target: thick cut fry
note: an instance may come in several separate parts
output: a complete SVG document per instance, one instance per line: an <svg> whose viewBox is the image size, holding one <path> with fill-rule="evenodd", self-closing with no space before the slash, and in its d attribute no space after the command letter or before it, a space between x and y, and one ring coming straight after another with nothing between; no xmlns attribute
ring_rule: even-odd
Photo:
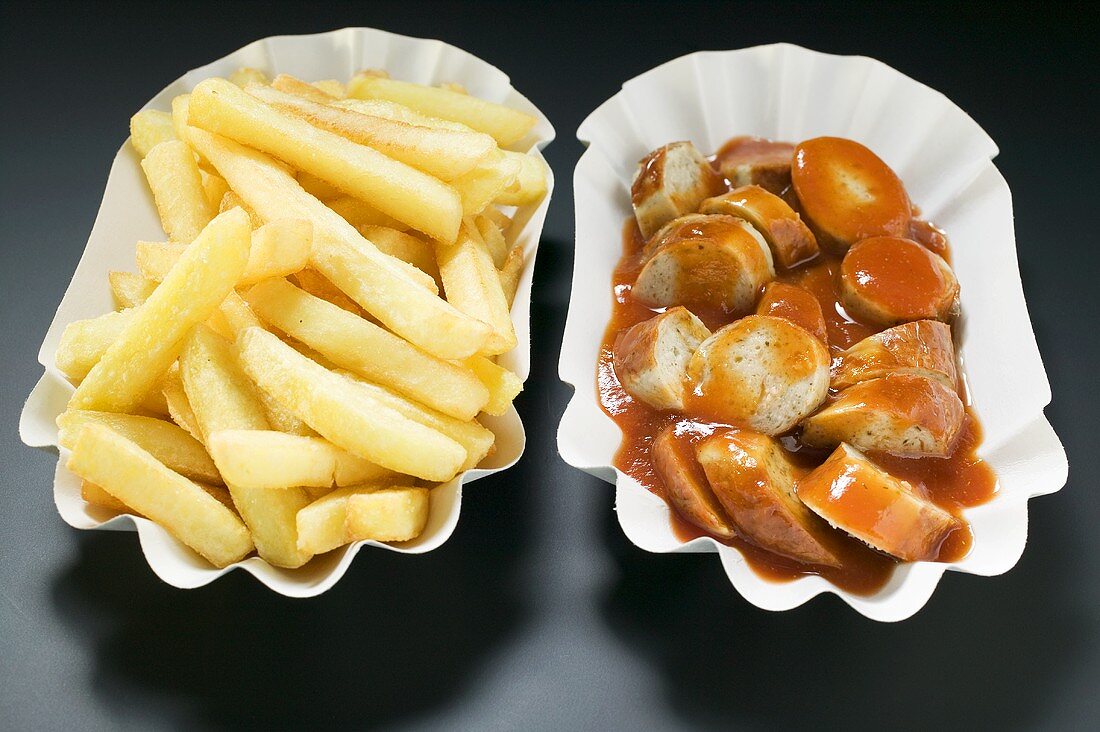
<svg viewBox="0 0 1100 732"><path fill-rule="evenodd" d="M348 194L367 201L382 212L442 241L454 241L461 221L462 207L457 193L438 179L362 145L316 127L303 120L283 114L223 80L207 79L192 91L189 107L190 124L277 156L298 169L307 171L341 187Z"/></svg>
<svg viewBox="0 0 1100 732"><path fill-rule="evenodd" d="M345 98L347 94L345 85L340 81L333 79L326 79L313 82L313 86L319 89L335 98L340 99Z"/></svg>
<svg viewBox="0 0 1100 732"><path fill-rule="evenodd" d="M492 258L495 267L500 268L504 265L509 249L501 230L492 218L483 214L476 217L475 222L478 232L485 244Z"/></svg>
<svg viewBox="0 0 1100 732"><path fill-rule="evenodd" d="M461 311L489 325L493 330L482 351L486 354L500 354L510 350L516 346L517 340L508 305L501 284L500 277L487 247L473 225L464 225L458 241L454 245L436 244L436 256L447 300Z"/></svg>
<svg viewBox="0 0 1100 732"><path fill-rule="evenodd" d="M138 404L163 375L179 353L185 336L193 327L209 318L233 288L247 262L250 237L247 215L242 211L230 211L217 217L206 227L162 283L136 313L76 390L70 402L70 408L94 409L104 411L128 411Z"/></svg>
<svg viewBox="0 0 1100 732"><path fill-rule="evenodd" d="M372 206L356 198L342 194L326 201L326 205L349 223L356 227L378 225L404 231L408 227L395 219L382 213Z"/></svg>
<svg viewBox="0 0 1100 732"><path fill-rule="evenodd" d="M173 422L179 426L201 443L203 438L198 422L187 398L177 362L170 368L161 383L161 392L165 399L169 415Z"/></svg>
<svg viewBox="0 0 1100 732"><path fill-rule="evenodd" d="M128 506L96 484L86 480L81 480L81 497L87 503L119 513L133 512Z"/></svg>
<svg viewBox="0 0 1100 732"><path fill-rule="evenodd" d="M311 221L314 235L310 264L392 331L438 357L449 359L465 358L479 351L489 335L489 326L462 313L423 287L409 273L419 271L400 260L383 253L367 241L348 223L307 193L287 174L262 154L200 130L191 130L191 140L214 164L230 184L265 220L290 216Z"/></svg>
<svg viewBox="0 0 1100 732"><path fill-rule="evenodd" d="M170 469L194 480L210 483L220 483L222 479L213 461L201 443L175 424L155 418L114 413L79 410L70 410L59 416L57 422L59 429L58 439L61 446L71 450L75 445L80 431L90 424L105 425L136 444Z"/></svg>
<svg viewBox="0 0 1100 732"><path fill-rule="evenodd" d="M158 283L147 280L139 275L128 272L113 271L108 274L109 284L117 307L122 309L135 307L143 303L152 293Z"/></svg>
<svg viewBox="0 0 1100 732"><path fill-rule="evenodd" d="M287 74L280 74L271 82L270 86L281 92L294 95L321 104L338 101L336 97L321 88Z"/></svg>
<svg viewBox="0 0 1100 732"><path fill-rule="evenodd" d="M187 144L179 140L170 140L156 145L142 160L141 165L149 183L163 228L170 239L187 243L193 241L214 216L214 208L207 199L194 156Z"/></svg>
<svg viewBox="0 0 1100 732"><path fill-rule="evenodd" d="M398 103L425 114L460 122L482 132L489 134L502 146L508 146L522 139L534 126L537 120L534 116L466 94L440 88L420 85L367 75L358 75L349 82L348 91L350 96L363 99L383 99Z"/></svg>
<svg viewBox="0 0 1100 732"><path fill-rule="evenodd" d="M501 286L510 310L514 301L524 266L524 252L522 246L517 246L510 250L500 271Z"/></svg>
<svg viewBox="0 0 1100 732"><path fill-rule="evenodd" d="M130 121L131 144L141 157L145 157L153 147L162 142L176 139L170 113L154 110L142 110L134 115Z"/></svg>
<svg viewBox="0 0 1100 732"><path fill-rule="evenodd" d="M219 213L223 213L233 208L240 207L249 215L253 230L262 226L264 222L256 213L241 197L231 190L228 190L224 195L219 205Z"/></svg>
<svg viewBox="0 0 1100 732"><path fill-rule="evenodd" d="M403 122L360 114L354 111L312 101L268 87L253 87L247 89L248 93L283 112L301 118L315 126L342 136L354 142L371 147L388 156L419 169L445 181L466 174L480 161L496 149L496 143L490 136L475 132L463 132L416 126Z"/></svg>
<svg viewBox="0 0 1100 732"><path fill-rule="evenodd" d="M297 288L285 280L273 279L255 285L244 297L259 316L279 330L314 349L334 363L378 383L383 384L413 399L459 419L473 419L489 399L487 390L469 369L433 356L374 324Z"/></svg>
<svg viewBox="0 0 1100 732"><path fill-rule="evenodd" d="M515 373L497 364L485 356L475 356L468 359L465 363L477 376L489 391L489 400L483 410L487 414L498 416L503 415L508 409L517 395L522 391L523 383Z"/></svg>
<svg viewBox="0 0 1100 732"><path fill-rule="evenodd" d="M347 503L350 496L379 489L377 485L341 487L320 497L299 511L296 518L299 550L315 554L321 554L337 548L349 542L346 536Z"/></svg>
<svg viewBox="0 0 1100 732"><path fill-rule="evenodd" d="M320 438L292 435L274 431L246 430L225 430L211 434L209 440L210 449L226 482L235 486L256 489L280 489L290 487L327 487L352 485L368 482L394 479L397 474L351 454Z"/></svg>
<svg viewBox="0 0 1100 732"><path fill-rule="evenodd" d="M433 481L447 481L456 474L467 457L466 449L452 439L402 415L348 379L323 368L263 330L253 328L243 332L238 341L243 366L254 381L328 440L350 452L391 470Z"/></svg>
<svg viewBox="0 0 1100 732"><path fill-rule="evenodd" d="M513 220L500 209L496 207L489 207L482 214L494 222L502 232L506 234Z"/></svg>
<svg viewBox="0 0 1100 732"><path fill-rule="evenodd" d="M241 559L252 551L253 543L248 530L235 514L193 482L166 467L134 443L105 426L92 424L82 429L68 463L68 468L82 478L96 484L131 508L161 525L177 538L218 567L223 567Z"/></svg>
<svg viewBox="0 0 1100 732"><path fill-rule="evenodd" d="M520 162L499 151L488 156L469 172L451 181L451 185L458 191L462 202L463 214L467 216L479 214L514 184L520 171Z"/></svg>
<svg viewBox="0 0 1100 732"><path fill-rule="evenodd" d="M515 181L503 192L496 197L496 202L503 205L518 206L526 205L540 200L547 191L547 180L545 168L542 162L536 156L507 151L503 151L505 156L519 163L519 169Z"/></svg>
<svg viewBox="0 0 1100 732"><path fill-rule="evenodd" d="M381 405L411 420L445 435L459 444L466 450L467 458L460 469L467 470L477 466L492 450L495 442L495 434L475 420L465 421L454 418L410 400L383 387L365 381L350 372L341 371L337 373L345 376L363 393Z"/></svg>
<svg viewBox="0 0 1100 732"><path fill-rule="evenodd" d="M74 383L82 381L99 361L110 346L124 331L133 320L137 309L127 309L102 315L95 318L75 321L66 326L62 334L55 357L55 363L58 369Z"/></svg>
<svg viewBox="0 0 1100 732"><path fill-rule="evenodd" d="M298 172L297 179L302 188L315 197L323 201L340 197L344 195L340 189L324 180L314 175L304 172ZM379 216L383 215L379 212Z"/></svg>
<svg viewBox="0 0 1100 732"><path fill-rule="evenodd" d="M411 264L423 272L438 280L439 273L432 244L422 239L388 227L380 226L361 226L358 231L368 240L372 242L381 251Z"/></svg>
<svg viewBox="0 0 1100 732"><path fill-rule="evenodd" d="M225 430L268 430L269 423L254 384L245 375L236 359L235 346L200 325L191 336L180 358L180 371L187 395L203 435L204 444L212 446L215 434ZM299 487L288 487L284 490L273 491L234 484L233 480L226 480L227 485L240 514L252 532L257 551L263 559L277 566L295 568L309 560L310 556L298 551L295 518L297 511L309 503L310 497Z"/></svg>
<svg viewBox="0 0 1100 732"><path fill-rule="evenodd" d="M269 79L265 73L258 69L250 67L241 67L229 75L228 80L232 83L242 88L247 86L251 83L264 84L269 83Z"/></svg>
<svg viewBox="0 0 1100 732"><path fill-rule="evenodd" d="M345 535L348 541L371 540L385 542L407 541L417 537L423 530L427 522L430 502L428 489L419 487L389 487L367 492L358 492L348 496Z"/></svg>
<svg viewBox="0 0 1100 732"><path fill-rule="evenodd" d="M301 289L316 297L326 301L350 313L360 316L364 315L364 311L359 306L322 275L315 270L308 268L296 273L289 278L291 282Z"/></svg>
<svg viewBox="0 0 1100 732"><path fill-rule="evenodd" d="M398 103L377 99L359 99L349 98L331 102L331 106L354 111L364 114L407 123L413 125L435 129L465 132L478 132L472 128L464 124L420 113Z"/></svg>
<svg viewBox="0 0 1100 732"><path fill-rule="evenodd" d="M189 99L190 94L184 94L174 97L171 103L172 110L171 115L175 137L186 142Z"/></svg>
<svg viewBox="0 0 1100 732"><path fill-rule="evenodd" d="M204 191L212 211L218 211L221 202L228 190L228 185L224 179L215 174L200 170L200 175Z"/></svg>
<svg viewBox="0 0 1100 732"><path fill-rule="evenodd" d="M308 262L312 238L312 228L308 221L297 219L276 219L252 232L249 260L237 284L238 288L273 277L281 277L302 270ZM172 242L138 242L136 249L137 265L143 277L153 281L162 281L189 245Z"/></svg>

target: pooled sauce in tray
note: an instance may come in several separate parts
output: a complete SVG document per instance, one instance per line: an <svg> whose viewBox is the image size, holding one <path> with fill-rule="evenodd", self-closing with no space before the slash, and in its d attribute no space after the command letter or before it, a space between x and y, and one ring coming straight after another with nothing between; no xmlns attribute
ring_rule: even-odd
<svg viewBox="0 0 1100 732"><path fill-rule="evenodd" d="M630 291L644 262L643 251L645 241L633 217L624 226L621 258L612 278L613 310L602 344L597 371L597 384L602 408L622 430L623 437L613 465L664 500L665 488L650 459L650 445L664 427L677 423L677 438L692 444L727 425L715 424L690 413L658 410L631 396L621 386L613 366L613 349L618 333L653 316L666 308L651 308L633 300ZM958 517L963 509L989 501L996 491L996 476L990 467L976 455L983 435L978 420L968 403L965 419L950 457L902 457L876 451L865 451L869 458L889 473L912 484L916 493ZM837 531L839 568L809 565L773 553L736 536L730 539L711 537L739 550L757 574L774 581L788 581L807 574L819 574L842 589L861 594L871 594L886 584L899 561ZM886 328L853 317L841 304L838 283L842 253L824 245L815 257L788 270L776 263L776 281L798 285L815 295L826 321L830 354L835 359L844 349ZM807 472L821 464L832 451L802 445L798 428L778 439L801 471ZM945 235L931 224L917 219L916 209L908 236L950 262L950 251ZM969 552L972 538L968 524L963 519L940 545L937 560L943 562L959 560ZM670 508L675 535L684 542L710 534L686 521ZM691 308L712 331L738 319L717 309ZM797 196L788 190L781 197L798 210ZM956 388L965 403L968 396L960 383ZM829 401L837 394L830 388Z"/></svg>

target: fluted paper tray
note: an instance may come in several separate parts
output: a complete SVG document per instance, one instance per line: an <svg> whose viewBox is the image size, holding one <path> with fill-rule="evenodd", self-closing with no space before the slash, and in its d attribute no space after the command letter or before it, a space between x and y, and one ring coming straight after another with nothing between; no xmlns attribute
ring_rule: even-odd
<svg viewBox="0 0 1100 732"><path fill-rule="evenodd" d="M468 53L439 41L411 38L373 29L349 28L317 35L273 37L259 40L213 63L191 71L157 94L145 107L168 111L173 97L188 91L208 76L225 76L242 66L257 67L270 75L289 73L307 80L332 78L345 81L362 68L385 68L397 79L422 83L459 82L472 94L535 114L539 120L530 134L511 149L529 151L541 158L540 149L552 141L555 132L546 117L511 86L506 74ZM359 542L316 558L301 569L279 569L254 556L218 571L156 524L145 519L112 513L86 504L80 497L80 480L65 468L68 452L61 449L53 486L56 507L64 521L79 529L137 530L142 550L154 572L167 583L182 588L200 587L234 568L242 568L278 593L299 598L322 593L340 579L361 547L367 545L415 555L435 549L449 538L459 518L463 485L512 466L522 454L526 442L522 423L514 408L501 417L482 420L497 435L496 452L479 467L432 491L429 523L418 539L398 544ZM102 315L114 307L107 279L109 270L134 270L134 244L139 240L161 240L163 233L137 157L127 140L113 162L103 199L84 253L38 354L45 372L27 400L20 421L20 436L26 444L38 447L57 446L56 418L63 410L73 390L54 365L56 349L64 327L74 320ZM529 305L534 259L554 183L550 177L547 195L536 205L521 207L506 235L509 243L525 245L525 265L513 308L519 346L500 361L526 379L530 364Z"/></svg>
<svg viewBox="0 0 1100 732"><path fill-rule="evenodd" d="M559 368L560 377L577 389L558 428L559 452L567 462L616 485L616 508L621 527L633 544L652 552L717 552L731 583L750 603L771 610L791 609L824 592L833 592L866 617L889 622L909 617L926 603L947 569L982 575L1002 574L1016 564L1026 543L1028 498L1058 491L1068 478L1065 452L1042 412L1052 397L1026 309L1016 258L1011 198L1008 186L992 162L998 148L976 122L943 95L870 58L828 55L781 43L726 52L701 52L678 58L629 81L585 120L576 134L588 147L575 168L576 250L573 286ZM963 512L974 532L973 550L959 562L902 564L885 587L870 597L844 592L816 575L785 583L768 581L755 574L738 551L705 537L682 544L673 534L666 504L611 465L622 433L598 405L595 364L610 312L612 271L621 253L621 226L632 213L628 188L638 161L649 151L674 140L691 140L707 154L734 135L753 135L795 142L824 134L853 138L870 147L898 173L923 214L945 230L952 244L954 267L961 285L960 349L972 398L986 435L979 453L998 472L999 492L989 503Z"/></svg>

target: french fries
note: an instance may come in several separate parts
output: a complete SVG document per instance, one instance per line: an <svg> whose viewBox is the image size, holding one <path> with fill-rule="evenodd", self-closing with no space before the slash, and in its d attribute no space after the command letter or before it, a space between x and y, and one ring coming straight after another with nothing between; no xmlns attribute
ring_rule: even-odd
<svg viewBox="0 0 1100 732"><path fill-rule="evenodd" d="M73 473L94 484L144 516L158 523L217 567L223 567L241 559L253 550L253 543L248 530L237 515L190 480L166 467L150 454L108 427L100 424L88 424L80 432L67 465Z"/></svg>
<svg viewBox="0 0 1100 732"><path fill-rule="evenodd" d="M436 256L441 278L449 300L458 309L491 327L491 333L481 352L492 355L507 352L516 346L517 340L508 305L501 285L501 281L488 248L473 225L465 225L455 245L436 244Z"/></svg>
<svg viewBox="0 0 1100 732"><path fill-rule="evenodd" d="M242 364L249 375L259 386L331 442L358 456L394 471L442 483L455 476L467 458L467 451L458 443L440 432L406 417L351 381L320 366L261 329L252 328L242 333L238 340Z"/></svg>
<svg viewBox="0 0 1100 732"><path fill-rule="evenodd" d="M524 261L505 236L512 221L500 206L527 205L545 194L547 173L538 158L504 148L527 136L534 118L478 99L456 84L422 87L391 80L384 71L363 72L352 86L369 99L348 98L349 88L334 79L310 83L282 74L271 81L257 69L241 69L227 79L210 79L172 100L170 111L144 110L130 118L131 142L143 168L166 237L135 245L135 271L107 275L117 311L72 323L63 331L55 356L56 367L76 388L58 422L58 444L72 451L69 467L81 480L80 494L88 505L153 520L216 567L226 566L254 552L271 565L293 570L319 554L356 541L408 541L426 530L432 503L430 486L477 466L495 449L495 436L477 417L505 413L523 384L492 358L517 343L508 310Z"/></svg>
<svg viewBox="0 0 1100 732"><path fill-rule="evenodd" d="M488 391L469 369L431 355L376 325L297 288L285 280L270 279L255 286L244 295L255 312L274 327L317 351L334 363L452 416L466 420L473 419L488 401Z"/></svg>
<svg viewBox="0 0 1100 732"><path fill-rule="evenodd" d="M353 78L348 86L348 95L362 99L381 99L398 103L422 113L458 122L490 135L502 146L508 146L519 141L535 126L536 119L531 115L463 93L445 89L409 83L372 75L361 74Z"/></svg>
<svg viewBox="0 0 1100 732"><path fill-rule="evenodd" d="M172 240L188 243L194 240L214 216L215 210L207 198L193 153L186 143L179 140L170 140L158 144L147 153L140 164L152 190L158 212L165 231Z"/></svg>
<svg viewBox="0 0 1100 732"><path fill-rule="evenodd" d="M383 212L437 239L453 242L461 221L462 209L458 194L436 178L341 136L316 127L305 121L279 112L227 82L211 79L199 84L192 93L189 106L189 124L223 136L276 156L294 166L335 184L349 194L367 201Z"/></svg>
<svg viewBox="0 0 1100 732"><path fill-rule="evenodd" d="M125 412L135 407L163 375L178 355L184 338L190 329L207 319L234 286L247 262L250 232L246 215L241 211L230 211L211 221L165 279L144 304L140 306L119 335L80 384L69 403L70 408Z"/></svg>

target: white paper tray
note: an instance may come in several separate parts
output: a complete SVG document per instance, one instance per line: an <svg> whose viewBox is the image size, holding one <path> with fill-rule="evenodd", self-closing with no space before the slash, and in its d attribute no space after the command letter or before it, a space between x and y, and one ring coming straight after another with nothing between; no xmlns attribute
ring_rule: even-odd
<svg viewBox="0 0 1100 732"><path fill-rule="evenodd" d="M621 527L635 545L652 552L717 552L731 583L750 603L771 610L791 609L824 592L834 593L866 617L892 622L911 616L927 602L945 569L994 576L1016 565L1027 539L1027 499L1059 490L1068 478L1065 451L1042 412L1052 396L1031 328L1017 267L1010 189L992 162L998 147L973 119L941 94L870 58L826 55L784 43L725 52L701 52L678 58L632 79L584 121L576 134L588 147L575 169L576 251L571 300L559 366L560 378L577 389L558 428L559 452L567 462L616 485L616 508ZM964 512L974 531L973 550L955 564L917 563L900 566L887 586L870 597L842 591L816 575L785 583L769 582L753 572L738 551L705 537L682 544L673 534L666 503L611 466L622 433L598 405L595 371L600 343L611 312L610 278L621 251L621 226L631 212L629 186L637 161L652 149L672 141L691 140L706 153L736 134L795 141L822 135L846 136L866 144L898 172L922 213L947 231L962 292L961 353L974 403L986 435L979 453L998 472L999 492L991 502Z"/></svg>
<svg viewBox="0 0 1100 732"><path fill-rule="evenodd" d="M532 113L539 119L529 136L511 148L541 155L539 151L553 140L555 131L545 116L513 87L503 72L471 54L440 41L412 38L374 29L348 28L316 35L269 37L252 43L219 60L185 74L150 100L145 107L169 111L171 99L211 76L226 76L243 65L260 69L271 75L285 72L309 80L332 78L345 81L362 68L385 68L396 79L422 83L459 82L474 95ZM365 544L407 554L425 553L443 544L453 532L459 517L463 485L512 466L523 453L526 435L514 407L505 416L482 420L497 435L496 452L479 467L432 491L429 524L418 539L394 545L362 541L318 557L301 569L277 569L255 556L218 571L156 524L142 518L119 516L86 504L80 497L80 480L63 466L69 455L62 449L54 478L54 501L63 520L79 529L137 530L142 550L154 572L167 583L184 589L204 585L233 569L240 567L283 596L306 597L324 592L342 577L359 549ZM106 277L109 270L134 270L134 242L164 238L137 156L127 140L114 159L99 212L82 257L38 354L45 373L29 396L21 416L20 435L25 444L37 447L57 446L56 418L63 410L73 390L54 365L56 349L64 327L74 320L98 316L114 308ZM510 244L524 243L527 258L513 308L519 346L500 361L526 379L530 365L529 305L534 260L554 183L550 176L547 194L539 204L520 208L506 236Z"/></svg>

